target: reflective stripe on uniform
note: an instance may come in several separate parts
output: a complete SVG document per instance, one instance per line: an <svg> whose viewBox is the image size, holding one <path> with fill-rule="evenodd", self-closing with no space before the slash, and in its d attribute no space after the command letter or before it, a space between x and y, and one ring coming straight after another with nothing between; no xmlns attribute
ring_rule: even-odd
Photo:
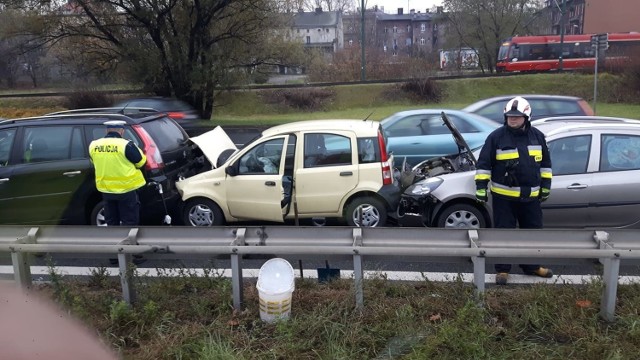
<svg viewBox="0 0 640 360"><path fill-rule="evenodd" d="M492 181L491 186L491 191L498 194L510 197L519 198L521 193L521 187L509 187ZM540 186L531 187L530 197L538 197L540 189Z"/></svg>
<svg viewBox="0 0 640 360"><path fill-rule="evenodd" d="M474 178L476 181L481 180L489 180L491 177L491 171L487 170L476 169L478 170L476 170L475 178Z"/></svg>
<svg viewBox="0 0 640 360"><path fill-rule="evenodd" d="M542 178L547 179L551 179L552 177L552 169L550 168L540 168L541 179Z"/></svg>
<svg viewBox="0 0 640 360"><path fill-rule="evenodd" d="M509 150L496 150L496 160L502 160L517 159L519 158L519 154L517 149L513 149Z"/></svg>
<svg viewBox="0 0 640 360"><path fill-rule="evenodd" d="M540 145L530 145L529 144L528 149L529 156L532 156L536 162L541 162L542 160L542 146Z"/></svg>

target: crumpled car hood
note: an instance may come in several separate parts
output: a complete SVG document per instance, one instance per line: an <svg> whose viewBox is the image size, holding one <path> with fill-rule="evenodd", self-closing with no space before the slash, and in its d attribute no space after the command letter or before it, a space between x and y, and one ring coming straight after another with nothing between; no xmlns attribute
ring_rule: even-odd
<svg viewBox="0 0 640 360"><path fill-rule="evenodd" d="M190 138L195 144L197 144L209 161L214 167L219 157L223 151L230 149L237 150L237 148L226 132L219 126L217 126L212 130L197 136Z"/></svg>

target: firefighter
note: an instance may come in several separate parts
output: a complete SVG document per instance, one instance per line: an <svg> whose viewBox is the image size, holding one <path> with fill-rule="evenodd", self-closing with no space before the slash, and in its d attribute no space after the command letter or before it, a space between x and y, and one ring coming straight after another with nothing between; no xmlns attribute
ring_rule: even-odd
<svg viewBox="0 0 640 360"><path fill-rule="evenodd" d="M493 131L487 138L479 156L475 178L477 201L484 202L488 201L489 189L492 196L493 219L495 228L516 228L517 224L521 228L543 228L541 203L549 197L552 177L551 161L544 134L529 123L532 110L528 101L521 97L515 97L508 102L504 110L504 126ZM538 265L519 265L525 274L548 278L553 276L552 270ZM495 264L497 285L506 285L511 268L511 264Z"/></svg>
<svg viewBox="0 0 640 360"><path fill-rule="evenodd" d="M92 141L89 147L90 158L95 168L95 178L97 190L102 193L105 206L105 218L108 226L132 226L139 225L140 204L136 190L145 185L146 181L140 169L146 163L146 155L132 142L123 138L125 121L114 120L105 122L107 132L106 137Z"/></svg>

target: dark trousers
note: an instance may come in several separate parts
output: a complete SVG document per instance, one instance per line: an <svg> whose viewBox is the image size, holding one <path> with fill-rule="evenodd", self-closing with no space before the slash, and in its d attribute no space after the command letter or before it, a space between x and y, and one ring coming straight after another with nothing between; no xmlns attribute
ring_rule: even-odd
<svg viewBox="0 0 640 360"><path fill-rule="evenodd" d="M103 199L105 203L105 219L108 226L117 226L121 225L126 226L134 226L139 225L140 213L139 215L140 205L137 192L135 191L136 190L121 194L115 194L103 193Z"/></svg>
<svg viewBox="0 0 640 360"><path fill-rule="evenodd" d="M529 201L523 202L515 200L509 200L495 195L492 197L493 205L493 217L495 228L516 228L519 224L519 228L526 229L537 229L543 227L542 218L542 212L540 202L536 199ZM495 264L495 268L496 272L509 272L511 269L511 264ZM538 269L540 265L522 264L520 266L525 273L529 273Z"/></svg>

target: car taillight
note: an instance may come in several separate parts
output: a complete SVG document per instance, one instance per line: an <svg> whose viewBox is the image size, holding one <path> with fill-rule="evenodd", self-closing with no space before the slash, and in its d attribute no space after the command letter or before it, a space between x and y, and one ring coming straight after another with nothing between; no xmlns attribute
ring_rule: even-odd
<svg viewBox="0 0 640 360"><path fill-rule="evenodd" d="M151 137L146 130L139 125L133 125L132 128L138 135L141 139L143 144L143 148L142 149L147 159L145 166L145 170L152 170L161 169L165 166L159 149L154 141Z"/></svg>
<svg viewBox="0 0 640 360"><path fill-rule="evenodd" d="M185 113L181 112L169 112L167 113L168 117L169 117L175 120L184 119L185 117Z"/></svg>
<svg viewBox="0 0 640 360"><path fill-rule="evenodd" d="M578 101L579 105L585 114L585 115L589 116L593 116L595 115L593 110L589 104L585 101L583 100Z"/></svg>
<svg viewBox="0 0 640 360"><path fill-rule="evenodd" d="M383 185L388 185L393 184L391 167L390 160L388 156L385 141L381 131L378 131L378 142L380 150L381 159L382 165L382 171Z"/></svg>

